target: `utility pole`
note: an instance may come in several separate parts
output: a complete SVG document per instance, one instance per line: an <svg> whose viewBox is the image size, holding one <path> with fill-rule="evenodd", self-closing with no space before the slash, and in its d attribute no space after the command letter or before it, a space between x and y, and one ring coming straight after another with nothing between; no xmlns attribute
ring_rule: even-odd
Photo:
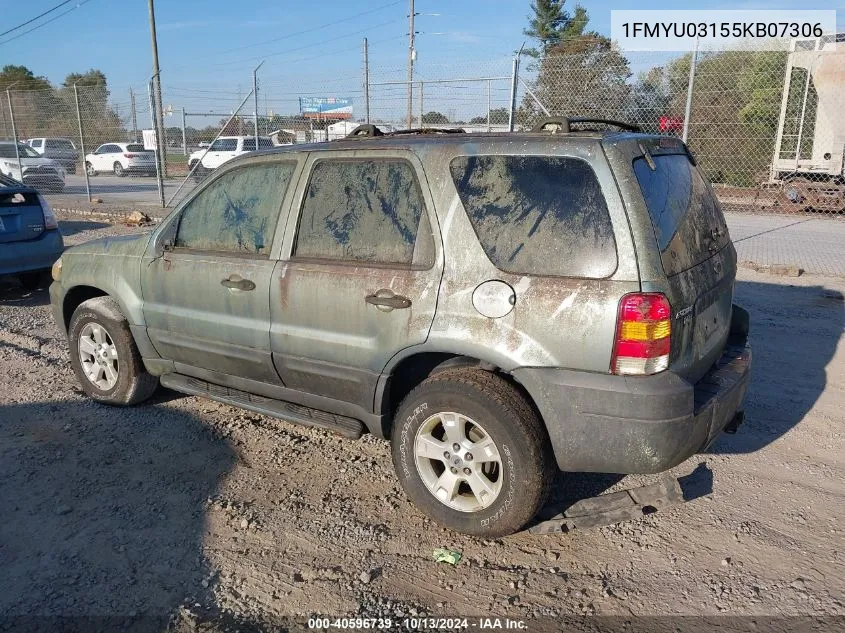
<svg viewBox="0 0 845 633"><path fill-rule="evenodd" d="M138 142L137 119L137 114L135 98L134 90L131 86L129 89L130 97L131 109L132 113L131 116L133 135L133 141L137 143Z"/></svg>
<svg viewBox="0 0 845 633"><path fill-rule="evenodd" d="M166 141L164 130L161 87L154 6L154 0L148 0L149 16L153 62L153 97L155 112L155 125L157 153L160 171L162 178L167 178Z"/></svg>
<svg viewBox="0 0 845 633"><path fill-rule="evenodd" d="M368 40L365 36L363 39L363 59L364 69L363 67L364 83L363 87L364 89L365 111L365 122L370 124L370 111L369 88L369 73L368 50Z"/></svg>
<svg viewBox="0 0 845 633"><path fill-rule="evenodd" d="M415 34L414 26L415 12L414 0L410 0L409 25L409 41L408 64L407 91L407 129L412 128L413 109L413 67L416 54L414 46Z"/></svg>
<svg viewBox="0 0 845 633"><path fill-rule="evenodd" d="M257 73L264 62L263 60L253 71L253 87L254 109L254 128L255 148L256 152L259 148L258 116L258 90Z"/></svg>

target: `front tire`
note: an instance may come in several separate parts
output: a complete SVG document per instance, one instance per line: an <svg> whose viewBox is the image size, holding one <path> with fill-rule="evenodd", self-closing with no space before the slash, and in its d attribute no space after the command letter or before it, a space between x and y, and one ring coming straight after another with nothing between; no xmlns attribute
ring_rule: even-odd
<svg viewBox="0 0 845 633"><path fill-rule="evenodd" d="M133 405L148 399L158 387L158 378L147 373L144 367L127 322L116 301L110 297L97 297L81 303L73 314L68 333L71 364L83 391L94 400L113 405Z"/></svg>
<svg viewBox="0 0 845 633"><path fill-rule="evenodd" d="M93 166L90 162L86 162L85 164L85 168L88 176L92 177L97 175L97 171L93 168Z"/></svg>
<svg viewBox="0 0 845 633"><path fill-rule="evenodd" d="M543 424L523 395L502 377L476 368L454 368L434 373L407 396L398 409L393 429L392 448L394 465L400 482L411 501L427 515L444 526L462 533L491 538L507 535L519 530L534 517L546 501L555 469L549 441Z"/></svg>

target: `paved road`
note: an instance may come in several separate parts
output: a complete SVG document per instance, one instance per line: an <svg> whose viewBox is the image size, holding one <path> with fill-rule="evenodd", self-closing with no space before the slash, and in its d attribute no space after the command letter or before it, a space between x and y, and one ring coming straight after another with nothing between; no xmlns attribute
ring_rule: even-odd
<svg viewBox="0 0 845 633"><path fill-rule="evenodd" d="M117 177L113 175L99 175L90 178L91 196L102 199L105 203L126 204L145 206L160 206L160 200L156 177L138 176ZM79 196L84 200L86 195L85 178L83 174L67 175L64 196ZM165 200L169 200L182 182L182 178L165 181ZM180 199L183 192L193 189L194 181L189 181L180 193Z"/></svg>

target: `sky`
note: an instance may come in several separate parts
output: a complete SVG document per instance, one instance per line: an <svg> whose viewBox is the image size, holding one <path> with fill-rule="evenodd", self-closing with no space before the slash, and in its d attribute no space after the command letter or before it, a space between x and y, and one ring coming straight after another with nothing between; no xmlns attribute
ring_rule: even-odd
<svg viewBox="0 0 845 633"><path fill-rule="evenodd" d="M156 20L164 102L177 116L183 107L190 112L231 112L252 87L252 69L263 61L259 74L259 113L291 114L298 110L298 96L349 96L362 103L362 37L369 40L370 76L374 84L405 79L408 47L408 0L323 0L319 3L288 0L156 0ZM0 65L21 64L58 85L68 73L97 68L106 73L113 100L119 105L128 104L130 85L144 103L152 64L147 0L74 0L40 20L0 38ZM510 74L511 58L522 43L530 9L529 0L416 0L416 79L480 77L494 79L459 85L428 85L429 101L451 101L457 110L486 101L489 95L493 108L507 105L508 82L502 78ZM845 25L845 6L840 1L816 0L810 8L803 0L703 0L683 8L710 9L746 8L837 9L840 29ZM585 0L592 30L609 33L611 9L679 9L677 0ZM60 0L0 0L0 32L26 21L58 4ZM401 108L407 87L400 85L373 85L370 90L373 110ZM635 72L658 57L641 54L631 61Z"/></svg>

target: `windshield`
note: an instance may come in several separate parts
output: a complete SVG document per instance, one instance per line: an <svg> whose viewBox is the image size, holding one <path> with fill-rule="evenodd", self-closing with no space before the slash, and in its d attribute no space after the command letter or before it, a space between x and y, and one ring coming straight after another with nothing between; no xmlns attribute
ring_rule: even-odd
<svg viewBox="0 0 845 633"><path fill-rule="evenodd" d="M20 158L37 158L41 155L27 145L18 143ZM0 158L16 158L15 148L12 143L0 144Z"/></svg>

